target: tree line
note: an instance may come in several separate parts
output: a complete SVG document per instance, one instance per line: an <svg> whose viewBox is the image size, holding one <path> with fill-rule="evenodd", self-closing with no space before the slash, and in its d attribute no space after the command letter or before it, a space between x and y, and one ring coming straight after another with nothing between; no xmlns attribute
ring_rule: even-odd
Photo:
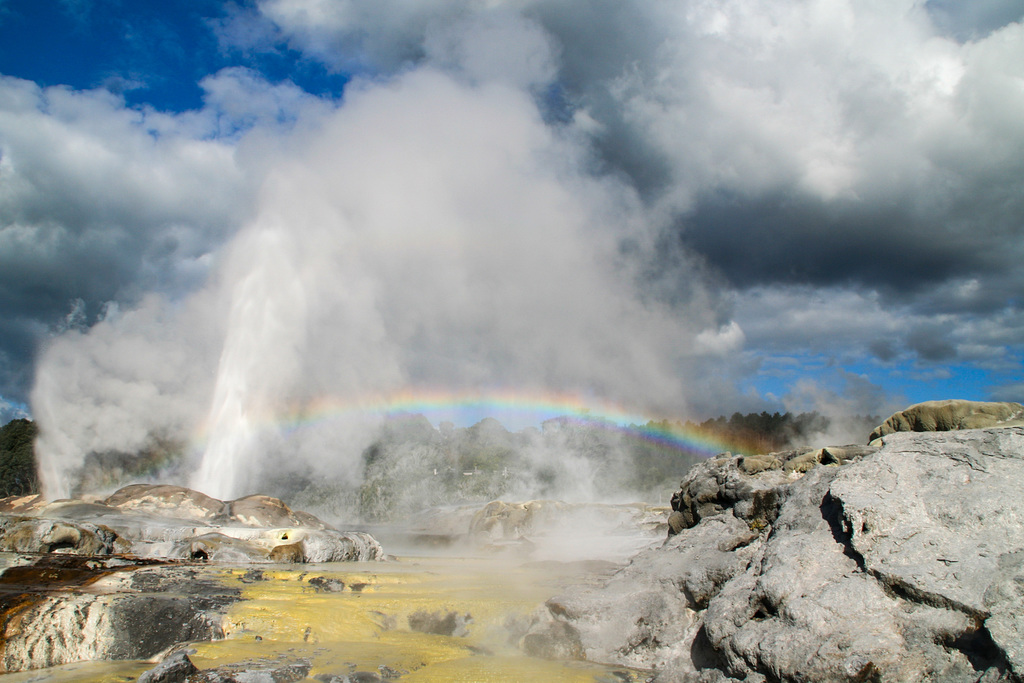
<svg viewBox="0 0 1024 683"><path fill-rule="evenodd" d="M39 488L34 450L34 443L38 427L29 419L15 419L0 428L0 498L37 493Z"/></svg>

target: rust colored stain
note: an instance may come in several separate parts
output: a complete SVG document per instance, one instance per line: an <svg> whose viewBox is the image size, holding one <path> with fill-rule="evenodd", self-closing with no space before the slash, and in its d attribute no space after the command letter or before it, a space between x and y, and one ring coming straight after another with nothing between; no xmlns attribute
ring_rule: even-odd
<svg viewBox="0 0 1024 683"><path fill-rule="evenodd" d="M108 556L100 557L60 554L43 554L31 565L9 567L0 574L0 655L6 648L8 633L19 628L22 614L54 593L71 590L89 585L108 575L156 564L168 564L168 562L119 557L112 558ZM113 558L116 564L110 563Z"/></svg>

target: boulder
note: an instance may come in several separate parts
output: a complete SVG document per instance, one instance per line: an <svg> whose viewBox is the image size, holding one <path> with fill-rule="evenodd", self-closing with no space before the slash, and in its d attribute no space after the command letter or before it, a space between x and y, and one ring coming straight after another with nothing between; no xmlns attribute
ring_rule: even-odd
<svg viewBox="0 0 1024 683"><path fill-rule="evenodd" d="M960 400L942 400L919 403L894 414L873 430L869 438L869 442L893 432L907 431L922 432L986 428L998 426L1017 426L1024 425L1024 405L1012 402L983 402Z"/></svg>
<svg viewBox="0 0 1024 683"><path fill-rule="evenodd" d="M462 637L468 635L468 625L473 621L470 614L460 614L454 611L437 611L429 612L425 610L417 610L407 616L410 631L438 635Z"/></svg>
<svg viewBox="0 0 1024 683"><path fill-rule="evenodd" d="M180 650L165 657L156 667L143 673L138 679L138 683L184 683L190 675L200 672L190 659L187 652Z"/></svg>
<svg viewBox="0 0 1024 683"><path fill-rule="evenodd" d="M601 585L580 585L549 601L527 631L540 637L560 631L549 622L562 621L578 635L581 656L606 663L654 668L656 681L925 681L1020 681L1024 674L1024 516L1024 426L925 433L903 432L886 435L872 447L842 447L776 457L784 463L802 458L819 462L805 472L767 469L751 475L730 455L696 465L673 500L687 526L659 547L646 550Z"/></svg>

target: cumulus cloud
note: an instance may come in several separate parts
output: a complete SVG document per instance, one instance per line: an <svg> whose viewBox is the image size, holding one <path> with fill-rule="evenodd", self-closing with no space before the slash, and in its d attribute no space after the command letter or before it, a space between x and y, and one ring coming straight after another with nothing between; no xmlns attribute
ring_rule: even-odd
<svg viewBox="0 0 1024 683"><path fill-rule="evenodd" d="M289 81L269 82L252 67L226 68L203 78L204 107L177 115L130 107L109 92L45 89L7 77L0 84L0 284L16 294L0 302L13 341L0 351L0 394L17 398L35 342L55 330L75 299L84 301L85 325L52 339L42 359L32 412L48 416L50 453L74 465L73 446L99 417L64 417L75 405L146 408L183 433L206 417L211 449L230 459L283 447L260 427L264 415L329 393L350 399L410 386L554 388L609 398L658 412L757 410L767 402L858 409L887 401L876 377L845 371L824 384L769 388L756 382L791 361L796 375L830 363L891 372L947 372L959 362L1005 377L1020 367L1024 346L1022 217L1024 213L1024 26L1016 3L987 0L969 10L949 2L644 2L264 0L211 21L226 54L297 54L351 80L338 98L315 97ZM172 376L154 379L104 352L121 335L135 343L189 349L189 409L179 408ZM86 399L88 382L60 382L85 363L123 380L138 400ZM287 446L312 456L360 425L349 424ZM144 420L114 440L120 449L156 425ZM332 458L354 463L358 437ZM123 314L99 320L107 302L116 302Z"/></svg>

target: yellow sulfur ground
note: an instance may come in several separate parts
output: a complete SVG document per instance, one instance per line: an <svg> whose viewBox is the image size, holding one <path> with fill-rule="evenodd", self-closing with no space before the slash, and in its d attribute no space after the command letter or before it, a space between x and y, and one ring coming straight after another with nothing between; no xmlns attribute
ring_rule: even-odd
<svg viewBox="0 0 1024 683"><path fill-rule="evenodd" d="M425 558L373 563L351 563L263 568L263 580L252 580L244 568L218 570L223 581L242 590L242 600L231 608L224 623L226 640L194 644L191 659L200 669L257 661L308 661L313 665L309 677L365 671L377 673L382 666L399 675L400 683L517 683L527 681L578 683L643 681L644 673L580 662L547 661L524 656L510 639L509 621L524 620L581 570L556 563L523 565L497 558L477 559ZM3 683L54 680L84 683L96 681L131 681L154 664L142 662L88 664L0 677ZM449 636L411 631L408 617L417 612L445 614L456 612L465 623L465 633ZM337 588L339 580L345 585L341 591L316 591L317 582Z"/></svg>

